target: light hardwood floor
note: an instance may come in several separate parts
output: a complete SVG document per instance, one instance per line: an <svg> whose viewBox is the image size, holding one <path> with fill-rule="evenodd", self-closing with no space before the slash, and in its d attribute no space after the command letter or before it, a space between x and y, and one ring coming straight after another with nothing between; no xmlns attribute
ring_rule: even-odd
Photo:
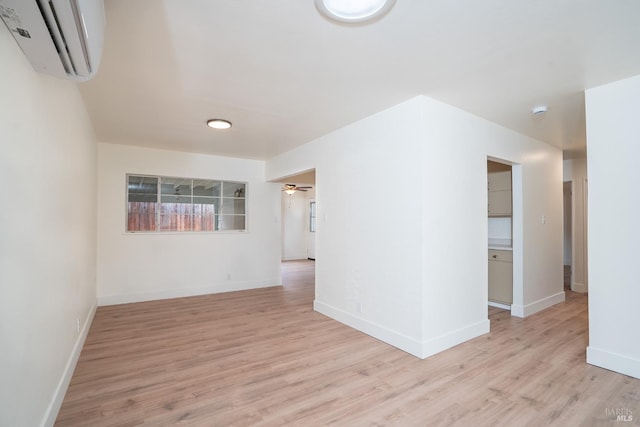
<svg viewBox="0 0 640 427"><path fill-rule="evenodd" d="M284 287L132 304L99 307L55 425L62 426L133 426L194 425L198 426L287 425L311 426L322 425L355 426L382 425L413 426L545 426L615 426L637 425L640 414L640 381L584 363L587 340L587 296L569 292L567 301L524 319L512 318L507 311L490 308L491 332L423 361L313 311L313 265L312 261L283 263ZM608 411L623 408L632 411L633 422L618 422Z"/></svg>

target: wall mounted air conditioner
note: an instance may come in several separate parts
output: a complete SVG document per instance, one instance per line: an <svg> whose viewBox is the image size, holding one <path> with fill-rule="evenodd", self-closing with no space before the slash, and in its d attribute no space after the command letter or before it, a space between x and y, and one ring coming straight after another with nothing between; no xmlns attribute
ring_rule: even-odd
<svg viewBox="0 0 640 427"><path fill-rule="evenodd" d="M92 78L98 68L102 53L105 23L103 0L0 0L0 15L17 42L36 71L62 78L84 81Z"/></svg>

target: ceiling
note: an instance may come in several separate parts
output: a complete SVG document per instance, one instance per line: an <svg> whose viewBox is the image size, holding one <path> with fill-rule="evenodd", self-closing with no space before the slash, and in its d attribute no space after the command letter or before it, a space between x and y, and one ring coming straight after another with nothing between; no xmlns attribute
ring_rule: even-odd
<svg viewBox="0 0 640 427"><path fill-rule="evenodd" d="M280 179L274 181L279 182L285 184L293 184L301 186L306 185L315 184L315 169L310 171L302 172L302 173L289 176Z"/></svg>
<svg viewBox="0 0 640 427"><path fill-rule="evenodd" d="M399 0L386 17L368 25L349 26L328 21L317 12L313 0L105 0L107 23L104 57L96 78L81 85L81 91L100 141L265 160L355 121L419 95L429 96L563 149L567 158L584 156L585 136L584 89L640 74L640 0L456 0ZM226 118L234 123L231 130L213 131L204 124L210 118ZM547 104L550 110L543 117L530 115L532 106Z"/></svg>

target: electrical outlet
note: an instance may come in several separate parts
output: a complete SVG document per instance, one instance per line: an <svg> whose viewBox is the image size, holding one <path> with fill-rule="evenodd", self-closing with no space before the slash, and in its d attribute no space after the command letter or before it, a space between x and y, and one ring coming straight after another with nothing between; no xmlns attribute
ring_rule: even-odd
<svg viewBox="0 0 640 427"><path fill-rule="evenodd" d="M360 302L358 302L357 305L357 311L358 313L362 313L363 311L363 304Z"/></svg>
<svg viewBox="0 0 640 427"><path fill-rule="evenodd" d="M231 274L227 274L227 280L231 280Z"/></svg>
<svg viewBox="0 0 640 427"><path fill-rule="evenodd" d="M78 317L76 320L76 328L78 334L80 331L80 323Z"/></svg>

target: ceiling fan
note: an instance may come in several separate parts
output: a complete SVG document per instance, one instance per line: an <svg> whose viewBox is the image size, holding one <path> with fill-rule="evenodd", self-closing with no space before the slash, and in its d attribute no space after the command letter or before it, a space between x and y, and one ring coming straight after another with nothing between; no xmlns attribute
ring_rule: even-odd
<svg viewBox="0 0 640 427"><path fill-rule="evenodd" d="M308 191L308 189L312 189L314 187L308 186L297 186L294 184L284 184L282 190L286 193L290 195L294 194L297 191Z"/></svg>

